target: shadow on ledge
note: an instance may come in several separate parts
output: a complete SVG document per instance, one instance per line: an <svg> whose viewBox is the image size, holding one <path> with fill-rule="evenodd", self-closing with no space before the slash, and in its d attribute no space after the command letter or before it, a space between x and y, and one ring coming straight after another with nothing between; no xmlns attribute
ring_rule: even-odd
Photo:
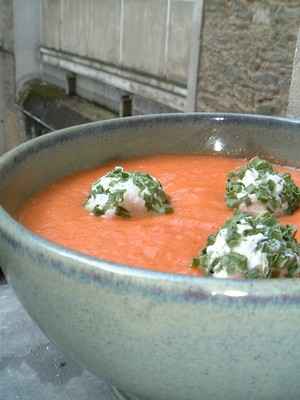
<svg viewBox="0 0 300 400"><path fill-rule="evenodd" d="M7 283L6 282L5 276L4 275L2 271L1 272L1 267L0 269L0 285L3 284Z"/></svg>
<svg viewBox="0 0 300 400"><path fill-rule="evenodd" d="M63 89L43 81L35 80L27 83L19 94L17 103L23 113L25 122L26 134L27 140L52 131L99 120L104 120L118 117L117 114L95 103L86 100L76 95L68 96Z"/></svg>

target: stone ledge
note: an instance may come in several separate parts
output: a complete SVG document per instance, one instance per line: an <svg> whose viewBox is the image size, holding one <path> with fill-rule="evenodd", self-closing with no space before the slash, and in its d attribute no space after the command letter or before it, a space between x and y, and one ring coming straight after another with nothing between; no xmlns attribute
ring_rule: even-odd
<svg viewBox="0 0 300 400"><path fill-rule="evenodd" d="M141 96L169 106L181 112L184 108L187 92L187 88L172 82L168 82L151 76L147 76L138 72L121 69L115 66L108 65L99 61L93 60L67 53L43 47L40 50L42 62L62 69L69 72L99 81L127 92Z"/></svg>

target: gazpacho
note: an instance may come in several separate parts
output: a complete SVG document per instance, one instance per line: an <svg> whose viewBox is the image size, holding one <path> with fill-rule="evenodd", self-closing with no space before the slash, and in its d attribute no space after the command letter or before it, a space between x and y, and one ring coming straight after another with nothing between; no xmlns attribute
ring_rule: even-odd
<svg viewBox="0 0 300 400"><path fill-rule="evenodd" d="M122 161L119 160L92 170L86 170L71 176L65 177L34 196L25 203L17 213L18 220L33 232L56 243L85 254L118 263L165 272L196 275L207 273L207 268L211 269L208 258L202 268L191 268L192 260L206 245L208 236L215 233L232 215L233 211L226 206L225 195L227 175L232 171L243 166L247 160L229 158L220 156L192 155L158 155ZM145 174L160 182L159 190L162 197L157 209L158 213L152 212L132 214L122 203L114 203L112 209L121 206L121 214L130 214L130 218L115 216L111 218L100 218L109 210L101 207L93 214L94 208L87 205L86 200L91 194L91 185L112 171L117 174ZM300 212L298 208L293 215L280 216L279 223L291 223L298 227L300 226ZM281 174L289 172L296 185L300 185L300 171L288 168L277 167ZM118 165L122 165L121 169L113 170ZM171 206L174 212L169 214ZM147 199L143 199L145 205ZM288 211L284 205L284 211ZM89 213L85 207L89 208Z"/></svg>

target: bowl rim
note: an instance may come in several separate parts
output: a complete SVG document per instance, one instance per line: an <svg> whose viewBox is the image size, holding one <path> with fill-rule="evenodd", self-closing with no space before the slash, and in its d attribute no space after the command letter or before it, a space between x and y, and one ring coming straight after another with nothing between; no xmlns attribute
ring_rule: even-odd
<svg viewBox="0 0 300 400"><path fill-rule="evenodd" d="M169 291L174 289L185 294L184 301L202 301L210 297L218 298L225 296L228 300L247 299L256 302L272 302L279 297L288 303L300 303L300 278L281 278L261 280L249 280L217 279L210 277L201 277L157 271L140 267L133 267L128 265L105 260L91 256L55 243L40 236L27 229L9 214L4 208L0 205L0 238L7 240L13 247L20 248L32 257L37 254L41 257L48 251L57 259L61 259L65 262L53 262L48 265L65 275L89 282L97 282L103 284L103 278L114 279L116 284L121 282L145 289L146 286L150 288L164 287ZM55 131L33 139L19 145L0 157L0 172L8 166L37 147L39 149L52 144L63 137L68 140L79 136L86 128L98 128L119 129L123 126L135 127L136 123L143 122L165 121L169 119L181 121L186 120L192 120L199 121L204 119L222 121L243 121L259 123L273 123L277 125L294 125L300 128L300 120L293 118L268 116L252 114L228 113L169 113L167 114L152 114L144 116L138 116L94 122Z"/></svg>

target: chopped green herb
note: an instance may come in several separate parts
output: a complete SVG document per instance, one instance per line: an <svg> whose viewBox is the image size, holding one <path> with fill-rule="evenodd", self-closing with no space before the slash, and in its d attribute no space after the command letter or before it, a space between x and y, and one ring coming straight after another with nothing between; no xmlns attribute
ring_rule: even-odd
<svg viewBox="0 0 300 400"><path fill-rule="evenodd" d="M169 199L158 180L150 175L142 172L127 172L121 167L115 167L113 170L95 182L92 186L90 194L84 206L91 212L98 216L105 215L116 215L127 218L132 216L132 214L144 211L152 211L160 214L173 212Z"/></svg>
<svg viewBox="0 0 300 400"><path fill-rule="evenodd" d="M198 268L203 267L207 274L212 276L225 278L230 277L236 277L252 279L259 278L268 278L281 276L288 277L298 276L300 272L300 244L295 240L296 229L290 225L280 225L272 214L266 213L255 217L251 215L237 211L232 218L228 220L216 234L209 237L207 245L193 261L192 267Z"/></svg>
<svg viewBox="0 0 300 400"><path fill-rule="evenodd" d="M239 208L240 210L256 214L268 211L277 214L291 214L300 206L300 189L296 186L289 173L280 174L275 172L272 166L269 162L260 159L256 157L245 166L236 171L231 172L228 176L226 191L226 203L229 208Z"/></svg>

